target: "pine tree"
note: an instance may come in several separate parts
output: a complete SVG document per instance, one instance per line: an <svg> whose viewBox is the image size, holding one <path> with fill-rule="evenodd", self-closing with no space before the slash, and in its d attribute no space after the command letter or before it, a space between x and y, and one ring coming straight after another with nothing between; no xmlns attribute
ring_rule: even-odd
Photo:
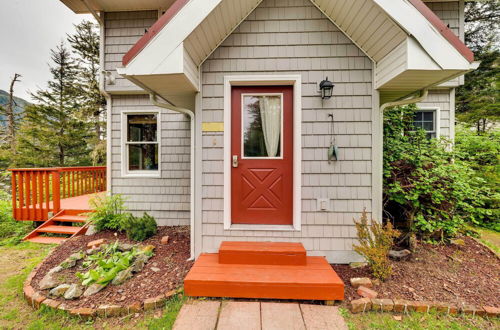
<svg viewBox="0 0 500 330"><path fill-rule="evenodd" d="M94 137L91 142L92 145L93 155L97 155L97 163L105 163L105 152L101 153L105 148L105 130L106 102L99 89L99 42L98 25L90 21L84 21L75 26L75 33L67 36L68 41L77 58L78 67L77 72L78 83L76 86L78 90L80 107L80 114L81 118L90 122L94 128Z"/></svg>
<svg viewBox="0 0 500 330"><path fill-rule="evenodd" d="M51 50L51 59L53 63L50 67L52 78L48 83L48 87L31 95L36 102L26 108L20 131L18 143L18 156L15 161L17 166L59 166L86 165L90 164L89 154L90 150L88 141L92 136L90 124L80 117L79 95L77 85L77 65L63 42L55 50Z"/></svg>

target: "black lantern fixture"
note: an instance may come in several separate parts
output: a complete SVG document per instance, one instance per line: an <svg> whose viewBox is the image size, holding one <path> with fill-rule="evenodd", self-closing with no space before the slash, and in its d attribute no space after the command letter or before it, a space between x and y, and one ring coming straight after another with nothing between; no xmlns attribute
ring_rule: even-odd
<svg viewBox="0 0 500 330"><path fill-rule="evenodd" d="M321 95L322 99L330 99L332 96L334 84L330 81L329 82L328 77L326 77L326 79L320 82L319 87L320 87Z"/></svg>

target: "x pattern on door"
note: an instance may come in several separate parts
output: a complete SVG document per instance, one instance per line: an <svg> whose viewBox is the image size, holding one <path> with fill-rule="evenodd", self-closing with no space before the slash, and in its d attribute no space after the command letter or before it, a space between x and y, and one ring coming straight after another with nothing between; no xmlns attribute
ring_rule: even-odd
<svg viewBox="0 0 500 330"><path fill-rule="evenodd" d="M275 210L281 208L283 202L280 196L283 196L283 177L281 172L277 169L259 169L249 169L245 172L242 173L242 203L248 210Z"/></svg>

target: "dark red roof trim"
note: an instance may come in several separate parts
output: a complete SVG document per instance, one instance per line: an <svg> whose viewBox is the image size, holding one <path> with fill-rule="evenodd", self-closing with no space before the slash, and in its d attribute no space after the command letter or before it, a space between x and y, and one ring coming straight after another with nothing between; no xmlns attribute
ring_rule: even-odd
<svg viewBox="0 0 500 330"><path fill-rule="evenodd" d="M122 60L122 64L125 66L142 51L149 42L160 32L185 5L190 0L176 0L169 8L153 25L144 36L142 36L132 48L123 56Z"/></svg>
<svg viewBox="0 0 500 330"><path fill-rule="evenodd" d="M427 5L420 0L409 0L410 3L439 31L444 38L446 38L471 64L474 60L474 54L447 26Z"/></svg>

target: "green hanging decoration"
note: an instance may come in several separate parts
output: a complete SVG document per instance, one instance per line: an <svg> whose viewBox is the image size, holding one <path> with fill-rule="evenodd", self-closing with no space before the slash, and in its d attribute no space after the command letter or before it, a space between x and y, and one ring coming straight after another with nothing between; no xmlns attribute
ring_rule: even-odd
<svg viewBox="0 0 500 330"><path fill-rule="evenodd" d="M331 120L330 129L330 137L331 137L330 141L330 145L328 149L328 160L329 164L334 160L340 160L338 159L339 153L338 147L336 144L334 132L334 119L333 114L329 113L328 116Z"/></svg>

